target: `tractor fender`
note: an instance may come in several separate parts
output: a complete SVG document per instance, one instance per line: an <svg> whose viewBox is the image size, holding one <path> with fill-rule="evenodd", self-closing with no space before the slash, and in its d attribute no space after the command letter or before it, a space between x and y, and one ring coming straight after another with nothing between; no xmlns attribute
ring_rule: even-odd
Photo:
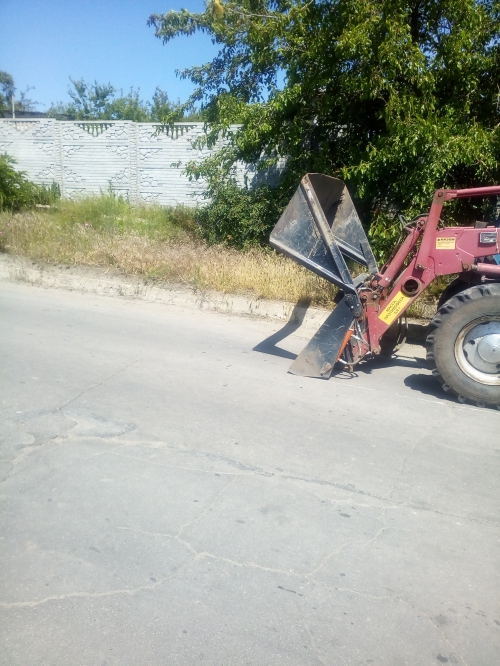
<svg viewBox="0 0 500 666"><path fill-rule="evenodd" d="M437 309L441 308L447 301L459 293L473 286L476 286L482 284L481 279L482 275L478 274L465 273L460 275L448 285L442 293L439 299ZM496 280L488 280L488 283L494 282L496 283L500 281Z"/></svg>

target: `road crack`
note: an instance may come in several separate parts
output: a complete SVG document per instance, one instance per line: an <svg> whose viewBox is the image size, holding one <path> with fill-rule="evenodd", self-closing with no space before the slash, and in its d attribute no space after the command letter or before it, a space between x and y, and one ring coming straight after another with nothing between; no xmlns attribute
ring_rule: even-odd
<svg viewBox="0 0 500 666"><path fill-rule="evenodd" d="M125 595L132 596L142 591L151 590L172 579L180 573L196 559L196 555L187 562L183 564L171 575L146 585L135 587L137 588L127 588L112 590L104 592L74 592L58 595L51 595L35 601L0 602L0 608L6 609L21 608L34 608L52 601L63 601L76 598L87 599L98 599L121 595Z"/></svg>
<svg viewBox="0 0 500 666"><path fill-rule="evenodd" d="M357 539L346 542L330 553L323 559L317 567L304 576L307 578L311 578L322 569L325 564L334 556L340 553L344 549L349 546L359 545L366 546L376 541L379 537L388 527L382 520L385 514L385 507L378 518L375 519L383 523L382 527L378 531L371 539L365 540L357 540Z"/></svg>
<svg viewBox="0 0 500 666"><path fill-rule="evenodd" d="M179 531L176 536L180 539L182 534L184 530L197 522L215 505L218 500L235 481L237 477L233 477L219 493L215 497L212 501L197 517L185 524L180 527Z"/></svg>
<svg viewBox="0 0 500 666"><path fill-rule="evenodd" d="M104 384L129 368L147 357L144 356L137 359L117 370L107 377L98 383L82 391L76 396L67 401L67 402L51 411L50 413L54 413L58 411L61 411L69 405L74 402L87 393L96 389L104 385Z"/></svg>
<svg viewBox="0 0 500 666"><path fill-rule="evenodd" d="M404 473L408 460L415 452L417 448L433 429L439 425L442 425L451 419L452 415L450 413L445 419L440 422L439 419L431 424L417 440L411 450L407 454L404 459L402 467L400 472L395 482L391 492L388 499L392 500L394 492Z"/></svg>

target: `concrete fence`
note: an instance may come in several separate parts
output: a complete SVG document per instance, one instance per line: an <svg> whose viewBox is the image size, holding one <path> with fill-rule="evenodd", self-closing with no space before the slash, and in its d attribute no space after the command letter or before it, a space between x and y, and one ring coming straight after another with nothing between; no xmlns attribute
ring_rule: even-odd
<svg viewBox="0 0 500 666"><path fill-rule="evenodd" d="M135 123L131 121L60 121L53 119L0 119L0 154L6 153L17 160L17 169L25 171L29 179L40 184L59 183L62 197L71 198L89 194L97 194L110 188L128 198L132 204L156 203L163 205L185 204L192 205L201 199L204 184L199 181L190 181L182 172L187 163L200 160L211 154L211 150L195 148L195 142L203 133L203 123L176 123L173 129L150 123ZM236 170L237 179L242 183L246 176L249 182L255 181L255 174L241 165ZM271 182L279 178L281 167L265 174L259 174L259 181L263 178ZM213 151L223 147L221 142Z"/></svg>

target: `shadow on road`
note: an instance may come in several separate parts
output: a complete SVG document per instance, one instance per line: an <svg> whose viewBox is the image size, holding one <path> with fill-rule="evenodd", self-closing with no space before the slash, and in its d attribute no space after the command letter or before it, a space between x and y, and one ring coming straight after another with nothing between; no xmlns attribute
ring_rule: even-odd
<svg viewBox="0 0 500 666"><path fill-rule="evenodd" d="M456 398L447 394L435 378L430 375L418 374L412 374L405 378L404 383L407 387L420 393L434 397L444 401L455 403L457 402Z"/></svg>
<svg viewBox="0 0 500 666"><path fill-rule="evenodd" d="M296 331L302 324L305 316L310 304L310 301L299 300L295 306L288 321L284 327L267 338L254 347L253 351L289 359L293 360L298 356L291 352L284 350L277 346L278 343Z"/></svg>
<svg viewBox="0 0 500 666"><path fill-rule="evenodd" d="M253 351L278 357L294 360L298 355L277 346L280 342L296 331L302 325L310 303L306 301L298 301L295 306L288 321L282 328L255 346ZM332 378L343 380L353 380L363 375L373 374L374 372L392 367L401 367L416 370L425 369L427 365L423 359L406 356L383 357L378 356L359 363L353 373L344 372L338 367ZM415 373L408 376L404 379L404 383L407 387L424 395L432 396L441 400L455 402L453 398L447 395L433 377L427 374L419 374Z"/></svg>
<svg viewBox="0 0 500 666"><path fill-rule="evenodd" d="M374 370L383 369L391 367L404 367L416 369L424 369L427 367L425 361L419 358L399 356L387 357L378 356L362 361L356 366L356 370L360 373L371 374Z"/></svg>

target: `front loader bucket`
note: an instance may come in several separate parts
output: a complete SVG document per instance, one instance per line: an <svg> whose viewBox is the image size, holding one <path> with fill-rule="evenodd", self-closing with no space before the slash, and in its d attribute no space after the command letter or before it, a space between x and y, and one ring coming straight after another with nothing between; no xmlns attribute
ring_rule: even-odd
<svg viewBox="0 0 500 666"><path fill-rule="evenodd" d="M366 236L345 184L341 180L320 174L307 174L302 180L297 190L271 234L270 245L337 286L344 292L344 297L313 338L293 363L290 370L294 374L328 379L356 315L362 311L354 282L344 258L348 258L366 267L370 274L378 272L377 265Z"/></svg>
<svg viewBox="0 0 500 666"><path fill-rule="evenodd" d="M367 267L370 273L378 273L377 265L366 236L345 184L338 179L320 174L307 174L302 180L293 197L270 235L271 246L287 255L299 263L346 291L355 291L352 279L346 265L343 255Z"/></svg>

